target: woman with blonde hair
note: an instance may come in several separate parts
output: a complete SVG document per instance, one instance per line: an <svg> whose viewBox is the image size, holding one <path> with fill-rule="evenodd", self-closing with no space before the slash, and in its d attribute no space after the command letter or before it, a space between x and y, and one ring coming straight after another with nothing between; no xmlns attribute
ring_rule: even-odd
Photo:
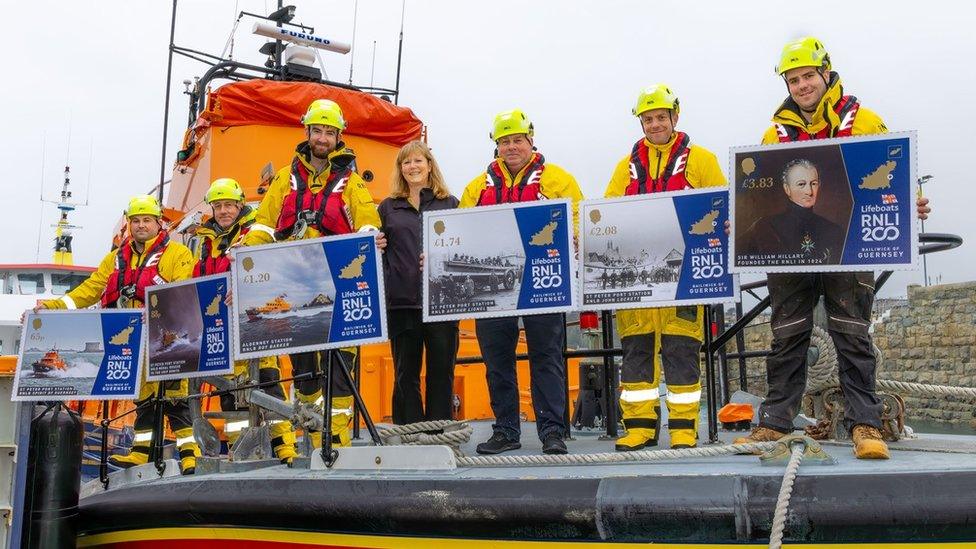
<svg viewBox="0 0 976 549"><path fill-rule="evenodd" d="M416 139L402 147L397 156L389 197L383 200L378 209L388 243L383 258L388 314L388 327L395 372L395 382L392 399L393 423L403 424L452 418L454 366L458 345L458 325L457 321L424 323L422 319L422 212L456 208L459 201L448 190L436 161L425 143ZM421 397L420 377L425 347L426 351L426 407Z"/></svg>

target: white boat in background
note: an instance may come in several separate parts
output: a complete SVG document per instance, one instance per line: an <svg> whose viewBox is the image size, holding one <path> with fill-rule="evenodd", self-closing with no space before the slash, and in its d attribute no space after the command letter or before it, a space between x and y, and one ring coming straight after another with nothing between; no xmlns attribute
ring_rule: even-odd
<svg viewBox="0 0 976 549"><path fill-rule="evenodd" d="M87 266L34 263L35 264L0 264L0 355L15 355L19 353L21 342L21 317L25 310L31 309L41 300L58 298L85 280L96 268Z"/></svg>

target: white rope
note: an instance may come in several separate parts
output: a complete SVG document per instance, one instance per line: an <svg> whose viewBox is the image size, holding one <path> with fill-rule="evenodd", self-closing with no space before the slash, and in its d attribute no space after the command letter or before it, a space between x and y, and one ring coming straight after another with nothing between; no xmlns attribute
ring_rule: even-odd
<svg viewBox="0 0 976 549"><path fill-rule="evenodd" d="M634 462L659 461L700 457L714 457L738 454L753 454L771 450L776 446L777 442L763 442L673 450L645 450L641 451L585 454L543 455L505 455L458 457L457 464L461 467L525 466L565 465Z"/></svg>
<svg viewBox="0 0 976 549"><path fill-rule="evenodd" d="M384 445L443 445L451 447L457 457L464 456L459 447L468 442L474 429L465 421L437 420L404 425L382 426L377 426L377 431Z"/></svg>
<svg viewBox="0 0 976 549"><path fill-rule="evenodd" d="M782 545L782 541L789 503L793 489L795 478L805 450L805 445L797 443L792 446L790 459L787 465L776 504L770 536L769 549L779 549Z"/></svg>

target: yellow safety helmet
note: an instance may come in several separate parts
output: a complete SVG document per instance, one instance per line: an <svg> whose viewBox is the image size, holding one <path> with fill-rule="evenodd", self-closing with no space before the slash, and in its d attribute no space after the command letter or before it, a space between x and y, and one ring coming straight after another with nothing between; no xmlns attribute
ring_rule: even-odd
<svg viewBox="0 0 976 549"><path fill-rule="evenodd" d="M534 136L534 129L533 125L524 112L518 109L515 109L497 114L494 119L493 126L493 130L490 134L490 138L496 142L501 138L509 135L522 134L526 134L530 138Z"/></svg>
<svg viewBox="0 0 976 549"><path fill-rule="evenodd" d="M676 115L680 112L679 100L667 84L659 83L647 87L642 89L638 97L636 105L632 110L633 116L639 116L646 111L657 109L672 109Z"/></svg>
<svg viewBox="0 0 976 549"><path fill-rule="evenodd" d="M315 125L327 125L343 131L346 127L346 123L341 108L336 102L326 99L318 99L311 103L302 119L302 123L306 126Z"/></svg>
<svg viewBox="0 0 976 549"><path fill-rule="evenodd" d="M244 192L239 184L235 179L229 178L219 178L211 184L205 196L205 200L209 205L218 200L230 200L238 202L243 202L245 198Z"/></svg>
<svg viewBox="0 0 976 549"><path fill-rule="evenodd" d="M782 75L789 70L801 67L814 67L827 71L831 70L830 57L822 43L814 37L808 36L787 43L783 48L779 62L775 69L777 74Z"/></svg>
<svg viewBox="0 0 976 549"><path fill-rule="evenodd" d="M154 216L158 218L162 217L162 211L158 201L154 196L148 195L137 195L130 199L128 206L125 212L126 218L131 218L138 215L147 215Z"/></svg>

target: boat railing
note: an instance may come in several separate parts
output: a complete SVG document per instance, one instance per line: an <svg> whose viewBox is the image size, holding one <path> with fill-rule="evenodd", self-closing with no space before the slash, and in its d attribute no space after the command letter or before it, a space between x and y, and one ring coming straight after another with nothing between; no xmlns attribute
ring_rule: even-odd
<svg viewBox="0 0 976 549"><path fill-rule="evenodd" d="M704 330L705 338L703 345L705 381L703 385L706 397L708 432L708 440L713 443L718 441L718 403L727 404L731 395L729 384L729 360L738 360L739 389L748 390L747 359L764 357L770 355L770 350L745 350L744 329L770 306L769 296L762 297L755 291L766 286L767 280L760 280L740 285L740 299L735 303L736 321L728 327L724 305L705 306ZM623 355L622 348L613 346L613 311L602 311L600 325L601 346L594 349L569 349L564 338L563 357L568 369L570 359L585 358L603 358L603 395L617 395L619 384L619 373L613 358ZM919 254L929 254L953 249L962 245L963 241L959 235L937 233L924 233L919 235ZM605 428L607 437L618 437L618 412L615 398L606 404ZM741 299L743 292L758 300L757 304L744 313ZM482 356L458 357L456 364L478 364L484 361ZM894 272L884 271L876 278L875 291L879 290ZM568 376L564 376L566 400L570 401ZM569 410L567 405L564 421L568 433L570 427ZM735 352L729 353L725 346L735 338ZM517 361L529 360L527 352L515 355Z"/></svg>
<svg viewBox="0 0 976 549"><path fill-rule="evenodd" d="M708 426L708 442L718 442L718 403L727 404L731 395L729 385L729 360L738 360L739 387L747 391L748 377L745 359L768 356L769 350L746 350L743 330L770 306L769 296L761 297L754 291L766 286L766 279L740 285L740 300L736 304L736 321L727 327L724 305L705 305L703 354L705 379L703 385L706 401L706 418ZM604 422L607 437L614 438L618 436L619 422L616 403L619 384L619 372L614 359L623 355L622 348L614 346L614 312L601 311L598 332L600 343L598 348L569 348L565 329L562 343L564 363L568 369L570 360L601 358L603 367L603 393L607 399ZM110 424L144 407L154 407L154 432L150 449L150 459L160 471L164 468L163 454L164 438L162 405L167 399L160 390L157 395L116 417L108 417L108 402L104 400L101 424L102 434L100 481L108 487L108 432ZM928 254L952 249L962 245L963 239L955 234L919 234L919 254ZM258 389L281 382L300 380L325 374L309 374L263 383L250 383L232 388L195 393L183 398L195 399ZM456 358L456 365L484 363L482 355ZM743 312L741 293L747 293L759 301L747 311ZM880 289L894 272L885 270L876 279L876 290ZM564 390L567 404L569 402L570 388L567 374L564 378ZM570 427L570 407L566 406L564 421L568 434ZM354 421L354 437L359 438L358 409ZM728 353L725 346L735 338L735 352ZM516 354L516 361L528 361L528 353ZM563 321L570 325L580 325L578 320L566 322L566 314ZM359 374L355 376L354 384L359 385ZM353 367L357 374L359 365L357 360Z"/></svg>

